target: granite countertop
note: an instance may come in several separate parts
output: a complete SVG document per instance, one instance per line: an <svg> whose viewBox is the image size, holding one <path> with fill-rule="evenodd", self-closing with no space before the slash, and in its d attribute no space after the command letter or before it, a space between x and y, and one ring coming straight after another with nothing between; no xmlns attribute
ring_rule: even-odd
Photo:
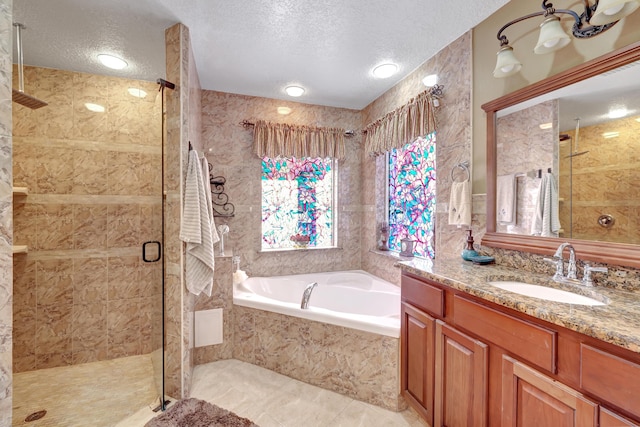
<svg viewBox="0 0 640 427"><path fill-rule="evenodd" d="M416 259L409 261L401 261L396 264L405 272L425 278L537 318L624 348L640 354L640 290L626 290L597 286L597 275L595 276L596 286L589 288L552 282L551 277L496 265L478 265L459 259L426 260ZM576 293L594 298L608 304L597 306L589 306L554 302L521 295L498 288L487 283L487 281L511 280L543 285Z"/></svg>

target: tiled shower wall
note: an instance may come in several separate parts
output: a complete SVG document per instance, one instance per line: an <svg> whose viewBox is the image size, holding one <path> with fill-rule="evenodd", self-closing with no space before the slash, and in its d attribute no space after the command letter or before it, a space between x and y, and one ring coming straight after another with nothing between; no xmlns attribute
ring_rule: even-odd
<svg viewBox="0 0 640 427"><path fill-rule="evenodd" d="M12 0L0 0L0 427L9 427L12 423L12 316L13 310L11 302L12 286L12 149L11 89L12 79L12 71L11 67L12 59Z"/></svg>
<svg viewBox="0 0 640 427"><path fill-rule="evenodd" d="M588 153L571 158L567 156L575 150L575 129L560 131L573 137L564 144L560 143L560 176L559 195L563 200L560 204L560 220L567 237L580 239L640 244L640 209L637 205L640 195L640 189L637 184L640 180L640 157L638 148L640 144L640 117L636 116L611 121L597 125L580 127L579 132L578 151ZM616 219L612 227L606 228L599 226L597 219L601 214L610 214ZM618 137L606 138L602 137L605 132L618 132Z"/></svg>
<svg viewBox="0 0 640 427"><path fill-rule="evenodd" d="M29 195L14 197L14 245L27 245L29 253L14 255L14 372L68 365L149 353L160 345L152 341L154 310L160 309L161 265L141 262L141 246L144 241L161 239L161 118L157 86L153 83L41 68L25 67L26 92L50 104L35 111L13 103L14 185L28 187ZM148 94L146 98L135 98L126 91L130 87L143 88ZM84 105L89 102L105 106L104 113L91 112Z"/></svg>

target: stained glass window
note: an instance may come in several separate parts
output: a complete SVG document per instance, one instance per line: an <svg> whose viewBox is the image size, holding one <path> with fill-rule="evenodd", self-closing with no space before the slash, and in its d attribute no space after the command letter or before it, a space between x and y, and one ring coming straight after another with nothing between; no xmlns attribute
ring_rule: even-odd
<svg viewBox="0 0 640 427"><path fill-rule="evenodd" d="M434 132L423 138L419 138L400 149L394 149L389 154L388 196L389 248L400 252L401 241L404 237L414 240L414 255L427 258L434 258L435 254L433 244L435 218L436 196L436 136Z"/></svg>
<svg viewBox="0 0 640 427"><path fill-rule="evenodd" d="M316 248L321 247L333 247L335 236L334 228L335 220L334 200L335 162L329 158L278 158L274 159L262 158L262 249L282 249L306 247Z"/></svg>

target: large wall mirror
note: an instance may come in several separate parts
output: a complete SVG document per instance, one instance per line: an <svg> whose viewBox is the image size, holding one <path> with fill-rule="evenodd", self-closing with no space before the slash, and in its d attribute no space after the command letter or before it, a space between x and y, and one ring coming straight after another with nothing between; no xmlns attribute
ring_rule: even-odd
<svg viewBox="0 0 640 427"><path fill-rule="evenodd" d="M562 241L570 241L581 259L640 268L640 128L640 56L640 42L583 64L490 102L482 106L487 114L487 232L482 241L483 245L550 255ZM559 220L553 230L541 233L539 215L536 221L536 202L543 181L552 180L557 188L557 197L554 201ZM506 187L515 197L504 197Z"/></svg>

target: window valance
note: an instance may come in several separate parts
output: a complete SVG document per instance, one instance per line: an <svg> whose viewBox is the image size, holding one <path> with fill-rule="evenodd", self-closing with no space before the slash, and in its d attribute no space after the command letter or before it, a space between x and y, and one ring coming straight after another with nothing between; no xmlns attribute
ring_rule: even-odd
<svg viewBox="0 0 640 427"><path fill-rule="evenodd" d="M380 155L394 148L399 148L421 136L424 136L436 131L436 120L432 94L428 90L421 93L406 104L400 107L369 124L365 129L365 151L371 155Z"/></svg>
<svg viewBox="0 0 640 427"><path fill-rule="evenodd" d="M344 129L336 128L326 128L274 123L259 120L254 123L253 136L253 151L259 157L275 158L279 156L300 158L307 157L334 158L343 159L345 155Z"/></svg>

